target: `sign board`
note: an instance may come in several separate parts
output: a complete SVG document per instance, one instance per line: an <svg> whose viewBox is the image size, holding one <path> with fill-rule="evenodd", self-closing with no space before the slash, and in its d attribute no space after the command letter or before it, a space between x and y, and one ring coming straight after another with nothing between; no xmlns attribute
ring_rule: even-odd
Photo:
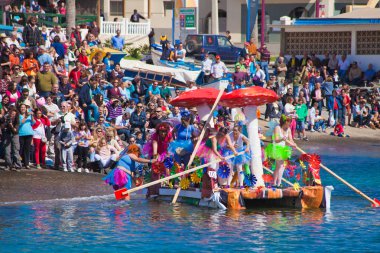
<svg viewBox="0 0 380 253"><path fill-rule="evenodd" d="M196 29L196 9L194 8L181 8L180 11L179 15L180 21L180 28L183 29Z"/></svg>

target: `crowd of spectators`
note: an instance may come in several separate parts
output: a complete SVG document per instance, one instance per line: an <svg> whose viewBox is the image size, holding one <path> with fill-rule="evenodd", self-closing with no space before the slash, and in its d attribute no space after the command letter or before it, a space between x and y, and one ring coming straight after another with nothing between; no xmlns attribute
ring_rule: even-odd
<svg viewBox="0 0 380 253"><path fill-rule="evenodd" d="M2 33L0 44L1 57L0 102L0 118L1 130L0 155L5 159L6 169L18 170L22 168L30 169L32 163L38 169L47 167L47 160L52 168L67 171L89 172L91 169L103 172L112 165L115 159L124 148L131 144L137 144L142 147L156 127L163 121L180 122L182 108L170 106L170 100L183 91L177 89L173 93L168 87L168 83L149 82L137 76L132 80L126 77L118 62L111 63L111 54L93 54L102 44L98 38L99 29L94 23L87 35L83 36L79 27L73 28L72 33L67 35L57 26L51 31L37 25L37 17L31 17L21 33L16 28L9 37ZM344 126L351 123L360 127L379 127L379 104L377 93L362 93L360 89L351 89L350 84L360 84L362 80L371 81L376 78L376 73L370 65L363 77L355 62L348 64L344 55L339 57L327 54L323 60L317 60L316 56L305 54L301 60L293 56L289 59L277 58L274 68L274 74L270 75L270 53L265 45L258 49L252 40L247 43L241 57L235 65L235 71L230 71L217 55L214 59L207 55L202 63L202 73L205 82L225 77L230 77L229 91L247 86L258 85L275 90L280 97L279 101L268 105L263 117L267 120L277 121L282 113L293 117L292 130L294 135L296 130L300 138L307 140L305 129L312 131L325 130L326 125L334 126L339 123ZM229 126L231 119L228 109L220 107L214 119L217 126ZM173 55L173 60L183 61L187 52L180 43ZM193 108L190 112L190 123L196 127L201 123ZM322 111L325 107L329 114L329 118L323 118ZM194 82L189 82L187 90L197 88Z"/></svg>

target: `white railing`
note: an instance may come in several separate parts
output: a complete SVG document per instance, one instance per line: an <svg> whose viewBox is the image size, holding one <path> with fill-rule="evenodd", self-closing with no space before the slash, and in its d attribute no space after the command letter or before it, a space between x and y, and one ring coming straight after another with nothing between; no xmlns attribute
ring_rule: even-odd
<svg viewBox="0 0 380 253"><path fill-rule="evenodd" d="M108 34L115 35L117 30L120 30L122 35L148 35L151 29L150 19L145 22L137 23L131 22L127 19L122 19L122 22L104 21L101 18L100 27L100 33L103 34Z"/></svg>

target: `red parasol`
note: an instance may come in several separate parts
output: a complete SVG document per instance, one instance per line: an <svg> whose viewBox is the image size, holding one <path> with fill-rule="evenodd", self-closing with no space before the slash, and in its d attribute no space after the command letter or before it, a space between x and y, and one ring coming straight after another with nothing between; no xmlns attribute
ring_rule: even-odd
<svg viewBox="0 0 380 253"><path fill-rule="evenodd" d="M265 104L274 102L274 101L278 100L278 95L274 91L264 88L257 86L251 86L253 87L238 89L233 91L222 96L220 103L221 105L232 108L250 106L257 106Z"/></svg>
<svg viewBox="0 0 380 253"><path fill-rule="evenodd" d="M202 104L213 105L220 91L214 88L202 88L200 89L192 90L181 93L178 97L175 98L169 103L174 106L190 108L192 107L196 107Z"/></svg>

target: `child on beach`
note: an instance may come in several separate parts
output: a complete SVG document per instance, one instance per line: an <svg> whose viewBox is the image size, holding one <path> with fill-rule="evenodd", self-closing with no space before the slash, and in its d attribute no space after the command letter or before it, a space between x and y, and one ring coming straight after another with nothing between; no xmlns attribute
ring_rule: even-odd
<svg viewBox="0 0 380 253"><path fill-rule="evenodd" d="M297 139L301 139L301 132L302 134L302 138L304 141L308 141L308 139L305 132L305 124L306 118L308 114L308 109L305 103L305 100L301 99L298 102L298 103L295 108L297 117L296 122L296 128L298 136Z"/></svg>
<svg viewBox="0 0 380 253"><path fill-rule="evenodd" d="M336 125L334 129L334 132L332 132L329 134L333 136L344 137L350 137L350 136L345 134L344 131L344 129L340 121L341 120L338 120Z"/></svg>
<svg viewBox="0 0 380 253"><path fill-rule="evenodd" d="M61 150L62 160L64 172L65 172L69 171L74 172L73 163L73 150L72 146L75 139L74 135L71 131L71 126L70 122L65 122L65 123L64 127L59 136L59 142L61 145Z"/></svg>

